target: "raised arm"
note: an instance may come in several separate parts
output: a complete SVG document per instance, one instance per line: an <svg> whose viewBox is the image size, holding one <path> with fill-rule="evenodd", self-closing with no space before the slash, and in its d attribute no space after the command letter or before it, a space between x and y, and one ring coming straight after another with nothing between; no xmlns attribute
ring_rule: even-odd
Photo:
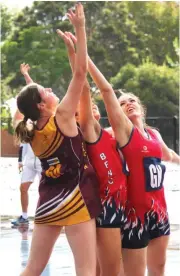
<svg viewBox="0 0 180 276"><path fill-rule="evenodd" d="M29 73L30 68L29 64L22 63L20 66L20 71L23 76L24 76L26 82L26 86L27 85L31 83L33 83L33 81L30 76ZM18 109L17 109L12 119L12 123L14 130L16 127L19 123L19 122L23 120L24 116Z"/></svg>
<svg viewBox="0 0 180 276"><path fill-rule="evenodd" d="M30 76L29 73L30 68L29 64L26 64L24 63L20 65L20 70L25 79L27 85L31 83L33 83L33 81Z"/></svg>
<svg viewBox="0 0 180 276"><path fill-rule="evenodd" d="M101 129L101 127L97 120L94 118L92 108L92 102L90 92L90 88L87 78L84 84L83 89L83 90L80 97L80 103L78 112L79 122L82 132L84 137L87 142L92 142L96 141L99 137ZM71 33L70 32L66 32L65 31L64 36L61 31L58 32L61 37L63 37L65 44L67 49L69 61L71 66L72 72L74 72L75 60L76 53L75 52L75 48L74 44L76 44L77 40L75 36Z"/></svg>
<svg viewBox="0 0 180 276"><path fill-rule="evenodd" d="M119 142L120 146L124 146L129 140L129 138L133 128L133 125L126 115L124 113L120 106L113 89L109 82L107 81L103 75L95 65L89 57L88 62L88 69L90 74L97 86L100 90L102 94L105 105L110 123L112 127L117 141Z"/></svg>
<svg viewBox="0 0 180 276"><path fill-rule="evenodd" d="M68 16L75 29L77 40L77 53L75 57L74 73L66 94L58 106L56 114L57 121L62 125L67 124L63 128L67 128L68 123L73 123L75 119L75 114L80 98L80 97L86 77L87 73L87 47L86 43L85 20L83 7L79 2L76 6L76 11L75 15L71 10L68 14ZM61 32L61 36L63 39L64 34Z"/></svg>
<svg viewBox="0 0 180 276"><path fill-rule="evenodd" d="M95 142L99 138L101 131L101 127L99 123L94 117L92 107L92 103L90 91L90 87L88 81L86 81L84 85L82 94L81 94L79 110L79 123L84 137L86 141L91 143Z"/></svg>

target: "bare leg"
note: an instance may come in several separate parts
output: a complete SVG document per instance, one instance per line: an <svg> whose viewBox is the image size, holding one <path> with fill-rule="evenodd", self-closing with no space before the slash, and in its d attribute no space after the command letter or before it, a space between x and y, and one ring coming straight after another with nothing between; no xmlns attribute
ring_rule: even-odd
<svg viewBox="0 0 180 276"><path fill-rule="evenodd" d="M151 240L148 246L147 255L148 276L164 276L166 259L166 252L168 244L169 238L169 236L162 236L158 238L156 238Z"/></svg>
<svg viewBox="0 0 180 276"><path fill-rule="evenodd" d="M123 258L124 272L126 276L144 276L145 274L146 266L146 262L147 246L146 248L136 249L124 249L122 250Z"/></svg>
<svg viewBox="0 0 180 276"><path fill-rule="evenodd" d="M59 235L62 228L62 227L58 226L38 225L35 224L34 227L30 254L27 265L25 269L22 273L21 276L40 276L44 269L49 259L54 245Z"/></svg>
<svg viewBox="0 0 180 276"><path fill-rule="evenodd" d="M82 223L70 226L66 226L65 229L68 241L73 253L75 262L76 272L77 276L95 276L96 274L96 230L95 221L93 218L92 220Z"/></svg>
<svg viewBox="0 0 180 276"><path fill-rule="evenodd" d="M118 228L97 228L97 244L98 260L99 260L101 276L107 276L111 275L112 276L116 276L120 275L120 268L122 255L121 252L121 236L120 229Z"/></svg>
<svg viewBox="0 0 180 276"><path fill-rule="evenodd" d="M29 188L32 183L33 182L24 182L26 183L21 183L20 188L21 200L22 212L27 213L28 207L28 202L29 204L28 197L28 192Z"/></svg>
<svg viewBox="0 0 180 276"><path fill-rule="evenodd" d="M97 256L96 265L96 276L100 276L101 275L100 266L99 260Z"/></svg>

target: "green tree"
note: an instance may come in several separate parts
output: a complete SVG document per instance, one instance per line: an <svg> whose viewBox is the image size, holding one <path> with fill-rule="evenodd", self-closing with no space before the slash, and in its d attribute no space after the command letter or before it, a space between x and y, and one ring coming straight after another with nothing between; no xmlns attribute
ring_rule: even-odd
<svg viewBox="0 0 180 276"><path fill-rule="evenodd" d="M57 37L56 33L52 34L47 27L38 26L25 29L20 33L18 41L8 41L4 43L3 48L3 57L2 65L3 63L2 73L4 78L8 77L10 73L15 77L9 79L9 85L16 88L24 84L24 80L19 71L19 67L21 63L25 62L30 64L32 68L31 73L33 80L47 87L51 87L55 89L59 89L60 80L62 84L66 84L66 74L70 75L70 70L66 50L62 41ZM64 91L64 87L60 87Z"/></svg>
<svg viewBox="0 0 180 276"><path fill-rule="evenodd" d="M165 1L161 2L155 1L157 2L143 1L145 2L138 1L136 2L130 1L127 2L131 15L135 22L136 28L140 36L140 41L143 43L138 48L138 52L142 60L148 57L151 62L161 65L165 62L167 53L174 62L178 61L177 55L175 49L173 46L174 39L179 37L179 22L178 3L174 1L166 2Z"/></svg>
<svg viewBox="0 0 180 276"><path fill-rule="evenodd" d="M178 94L179 82L178 69L169 68L165 65L161 66L148 62L147 62L137 67L131 64L128 64L121 68L121 69L117 75L111 79L112 84L113 84L115 89L124 89L129 92L131 92L140 97L142 101L147 107L147 116L171 116L178 115L178 109L179 111L178 102Z"/></svg>
<svg viewBox="0 0 180 276"><path fill-rule="evenodd" d="M1 42L2 42L6 39L7 39L11 32L12 32L13 22L13 17L11 13L9 12L7 7L1 4L0 3L1 17Z"/></svg>
<svg viewBox="0 0 180 276"><path fill-rule="evenodd" d="M140 70L141 66L149 62L149 64L154 63L165 69L165 65L173 68L178 65L178 58L177 54L178 46L178 4L175 2L145 2L121 1L117 2L109 1L97 1L95 2L83 2L85 8L87 27L88 46L89 54L108 80L121 73L121 84L130 88L130 77L135 71L134 66ZM19 67L22 62L29 63L32 69L30 73L35 81L47 87L51 87L61 98L66 90L71 76L71 71L68 62L67 54L64 44L57 36L55 32L58 27L63 31L73 31L72 27L68 20L62 21L67 9L74 5L74 2L68 1L34 1L32 7L27 7L12 18L8 17L4 24L3 34L4 40L1 48L2 80L4 83L2 89L4 100L13 95L14 91L19 91L25 82L19 71ZM176 103L170 107L169 100L169 95L164 94L164 106L168 105L168 110L173 110L177 113ZM172 87L178 86L174 76L172 76ZM7 97L7 90L6 85L10 92ZM8 10L4 10L4 14L8 14ZM160 109L163 115L165 110ZM102 107L102 115L105 114ZM11 22L13 26L10 31ZM150 84L150 94L152 93ZM136 78L136 82L140 81Z"/></svg>

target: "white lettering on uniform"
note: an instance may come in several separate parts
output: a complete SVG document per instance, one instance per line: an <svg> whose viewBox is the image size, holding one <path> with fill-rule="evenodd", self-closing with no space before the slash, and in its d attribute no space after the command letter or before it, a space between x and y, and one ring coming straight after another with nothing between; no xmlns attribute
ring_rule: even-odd
<svg viewBox="0 0 180 276"><path fill-rule="evenodd" d="M162 169L160 165L157 165L157 169L158 179L158 186L159 188L161 183L162 177Z"/></svg>
<svg viewBox="0 0 180 276"><path fill-rule="evenodd" d="M100 156L101 160L105 161L104 162L104 165L107 170L108 168L108 160L106 160L106 155L103 153L101 153ZM108 176L108 182L109 184L113 184L113 180L112 175L113 175L111 170L110 168L107 172Z"/></svg>
<svg viewBox="0 0 180 276"><path fill-rule="evenodd" d="M108 172L108 176L112 176L112 171L110 169Z"/></svg>
<svg viewBox="0 0 180 276"><path fill-rule="evenodd" d="M106 158L106 157L103 152L102 154L101 152L100 156L101 160L105 160Z"/></svg>
<svg viewBox="0 0 180 276"><path fill-rule="evenodd" d="M150 176L150 184L152 188L156 188L160 187L161 179L162 181L162 170L161 166L157 165L156 167L154 164L152 164L149 166Z"/></svg>
<svg viewBox="0 0 180 276"><path fill-rule="evenodd" d="M104 164L107 169L108 167L108 161L105 161Z"/></svg>

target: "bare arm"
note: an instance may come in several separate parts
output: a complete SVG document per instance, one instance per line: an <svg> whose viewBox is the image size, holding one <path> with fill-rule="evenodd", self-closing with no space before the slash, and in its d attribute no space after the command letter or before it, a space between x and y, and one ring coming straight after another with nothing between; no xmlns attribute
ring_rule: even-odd
<svg viewBox="0 0 180 276"><path fill-rule="evenodd" d="M171 153L172 159L171 157L171 162L174 163L178 164L179 166L180 164L180 157L176 152L171 149L169 149Z"/></svg>
<svg viewBox="0 0 180 276"><path fill-rule="evenodd" d="M75 61L76 57L75 46L73 41L71 37L69 32L65 32L64 41L67 49L69 62L71 67L72 73L74 73Z"/></svg>
<svg viewBox="0 0 180 276"><path fill-rule="evenodd" d="M20 65L20 70L25 79L27 85L31 83L33 83L33 81L30 76L29 73L30 68L29 64L26 64L24 63Z"/></svg>
<svg viewBox="0 0 180 276"><path fill-rule="evenodd" d="M90 74L97 86L100 90L102 94L109 120L115 134L116 140L119 142L120 146L124 146L128 141L132 130L133 129L133 125L131 122L124 113L120 106L117 98L112 87L92 61L89 57L88 62L88 69Z"/></svg>
<svg viewBox="0 0 180 276"><path fill-rule="evenodd" d="M90 87L88 81L86 81L84 87L83 86L83 91L81 95L80 101L79 116L79 121L82 132L84 137L86 141L92 143L96 142L100 135L101 131L101 127L98 121L94 118L92 108L92 103L90 91Z"/></svg>
<svg viewBox="0 0 180 276"><path fill-rule="evenodd" d="M165 144L161 135L156 129L152 129L153 131L157 136L161 144L163 156L162 159L164 161L166 161L178 164L179 166L180 164L180 156L177 154Z"/></svg>
<svg viewBox="0 0 180 276"><path fill-rule="evenodd" d="M133 126L129 119L127 117L122 110L117 99L111 86L95 65L89 57L88 60L88 70L97 86L99 87L103 96L106 108L106 109L108 113L109 120L113 128L113 131L111 131L111 134L115 132L115 134L116 138L121 146L125 145L128 142ZM73 34L69 33L70 36L74 43L76 43L76 38ZM124 128L124 131L121 129ZM86 101L88 100L86 97ZM88 112L88 110L85 111Z"/></svg>
<svg viewBox="0 0 180 276"><path fill-rule="evenodd" d="M29 64L26 64L24 63L20 65L20 70L25 79L27 86L29 83L33 83L33 81L30 77L28 72L30 69L30 68ZM23 120L24 116L21 112L17 109L15 113L13 118L12 119L12 124L14 129L15 129L19 122Z"/></svg>
<svg viewBox="0 0 180 276"><path fill-rule="evenodd" d="M74 26L77 38L77 53L75 57L74 73L66 94L60 103L57 109L56 116L57 120L61 125L61 130L63 124L64 132L68 135L67 133L69 128L68 124L73 125L75 124L75 112L76 112L80 97L86 77L87 73L87 52L86 37L85 26L84 13L82 5L79 2L76 6L76 15L72 11L67 15ZM63 38L64 35L61 31L61 37Z"/></svg>
<svg viewBox="0 0 180 276"><path fill-rule="evenodd" d="M90 93L90 87L87 79L86 79L80 99L80 103L78 113L79 111L79 123L84 137L87 142L95 142L99 137L101 131L101 127L97 120L94 118L92 108L92 103ZM67 32L64 32L65 36L64 41L65 42L68 54L69 61L71 66L72 72L74 72L75 60L76 53L75 52L75 48L74 44L76 43L76 39L71 33Z"/></svg>

